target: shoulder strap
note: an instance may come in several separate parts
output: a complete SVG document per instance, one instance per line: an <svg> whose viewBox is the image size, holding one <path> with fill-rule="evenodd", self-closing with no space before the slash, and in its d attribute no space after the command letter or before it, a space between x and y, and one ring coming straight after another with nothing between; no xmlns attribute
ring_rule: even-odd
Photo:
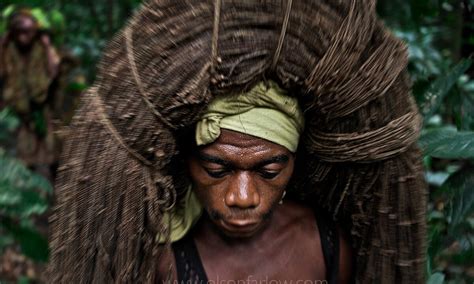
<svg viewBox="0 0 474 284"><path fill-rule="evenodd" d="M172 248L175 256L176 263L177 277L178 283L207 283L208 279L203 266L199 253L195 244L194 240L189 233L187 236L180 240L172 244Z"/></svg>
<svg viewBox="0 0 474 284"><path fill-rule="evenodd" d="M316 219L319 231L322 249L325 263L326 267L326 277L329 284L334 284L338 283L339 261L339 235L335 224L330 217L320 212L316 212Z"/></svg>

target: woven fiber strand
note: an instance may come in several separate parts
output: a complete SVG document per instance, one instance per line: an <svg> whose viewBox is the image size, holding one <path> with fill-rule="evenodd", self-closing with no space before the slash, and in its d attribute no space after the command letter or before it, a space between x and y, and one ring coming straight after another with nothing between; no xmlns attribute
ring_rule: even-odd
<svg viewBox="0 0 474 284"><path fill-rule="evenodd" d="M209 0L148 0L106 47L95 85L84 94L81 107L74 117L71 134L66 141L56 187L56 203L51 219L51 258L48 271L51 283L153 283L168 276L157 274L157 262L170 245L158 246L156 235L170 236L162 218L163 213L172 208L186 186L182 156L185 133L190 131L201 111L214 96L250 89L257 81L272 79L298 97L305 112L306 128L300 144L295 175L290 185L293 195L314 207L324 207L342 224L346 224L350 230L357 260L355 274L358 283L423 283L425 262L425 211L426 195L419 152L415 145L420 129L421 120L410 94L410 83L406 72L407 54L405 46L389 32L376 17L374 0L295 0L291 1Z"/></svg>

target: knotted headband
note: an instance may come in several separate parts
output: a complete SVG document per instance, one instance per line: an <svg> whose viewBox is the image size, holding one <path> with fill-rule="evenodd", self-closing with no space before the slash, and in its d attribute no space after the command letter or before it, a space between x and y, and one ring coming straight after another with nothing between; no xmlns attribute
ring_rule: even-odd
<svg viewBox="0 0 474 284"><path fill-rule="evenodd" d="M296 152L300 136L304 128L304 117L296 98L288 96L286 91L282 89L273 81L259 83L246 93L242 93L219 96L212 101L202 115L196 126L196 141L198 146L209 144L215 141L220 135L222 129L227 129L246 134L267 140L283 146L292 152Z"/></svg>

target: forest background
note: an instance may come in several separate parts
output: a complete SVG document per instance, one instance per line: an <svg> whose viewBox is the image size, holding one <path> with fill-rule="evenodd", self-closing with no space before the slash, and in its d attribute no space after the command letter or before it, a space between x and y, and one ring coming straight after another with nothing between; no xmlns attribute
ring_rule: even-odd
<svg viewBox="0 0 474 284"><path fill-rule="evenodd" d="M471 58L474 53L474 0L379 0L378 13L395 34L408 44L410 57L409 69L413 82L413 93L424 116L424 126L419 144L424 152L425 177L429 185L428 223L427 282L431 284L446 283L474 283L474 70ZM28 170L8 151L9 139L18 126L18 119L6 108L0 111L0 283L42 283L41 271L48 258L48 251L46 239L47 223L46 218L52 197L52 185L48 180ZM135 0L1 0L0 36L5 32L5 18L15 7L26 6L35 10L35 14L46 25L55 45L70 64L66 86L63 91L65 95L78 97L94 80L96 64L106 43L122 25L141 1Z"/></svg>

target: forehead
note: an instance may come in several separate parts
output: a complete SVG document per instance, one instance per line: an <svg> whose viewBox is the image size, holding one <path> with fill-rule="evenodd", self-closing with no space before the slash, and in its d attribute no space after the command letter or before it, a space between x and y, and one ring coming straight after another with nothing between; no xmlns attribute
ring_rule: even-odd
<svg viewBox="0 0 474 284"><path fill-rule="evenodd" d="M290 156L292 154L289 150L282 146L266 140L249 135L229 130L222 129L221 134L217 140L211 144L199 148L199 151L203 153L216 156L231 161L239 161L243 162L247 161L252 162L278 155L286 155Z"/></svg>
<svg viewBox="0 0 474 284"><path fill-rule="evenodd" d="M34 19L32 17L25 15L19 15L12 21L12 25L14 28L21 29L32 29L36 27L36 23Z"/></svg>

